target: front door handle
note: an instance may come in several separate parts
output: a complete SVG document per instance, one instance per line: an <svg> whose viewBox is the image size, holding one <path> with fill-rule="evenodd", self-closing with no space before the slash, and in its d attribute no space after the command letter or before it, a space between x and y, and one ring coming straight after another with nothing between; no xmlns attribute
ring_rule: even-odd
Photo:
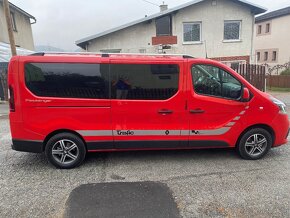
<svg viewBox="0 0 290 218"><path fill-rule="evenodd" d="M195 110L190 110L190 113L195 114L200 114L206 112L204 110L200 109L193 109Z"/></svg>
<svg viewBox="0 0 290 218"><path fill-rule="evenodd" d="M163 114L163 115L167 114L171 114L174 112L172 110L166 109L162 109L158 111L159 114Z"/></svg>

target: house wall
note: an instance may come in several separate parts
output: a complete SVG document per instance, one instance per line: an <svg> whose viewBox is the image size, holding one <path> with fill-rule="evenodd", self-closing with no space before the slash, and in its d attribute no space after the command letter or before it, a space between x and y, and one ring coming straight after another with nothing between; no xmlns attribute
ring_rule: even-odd
<svg viewBox="0 0 290 218"><path fill-rule="evenodd" d="M32 31L30 20L28 17L10 7L10 11L15 13L15 17L16 27L17 31L13 31L14 33L15 41L16 45L29 50L34 50L34 45ZM4 3L0 2L0 42L8 43L9 45L9 40L6 22L4 11L3 4Z"/></svg>
<svg viewBox="0 0 290 218"><path fill-rule="evenodd" d="M177 36L177 44L172 45L172 49L166 50L166 53L177 53L188 54L197 57L206 57L206 47L209 58L218 58L223 61L223 57L233 57L234 61L236 56L242 58L245 60L249 60L252 52L252 46L254 22L254 16L249 8L249 7L238 4L230 0L218 0L216 5L212 5L212 0L208 0L183 9L172 15L172 31L174 36ZM152 22L139 24L102 37L91 41L88 47L88 51L98 52L102 50L113 49L121 49L121 52L140 52L140 49L146 49L146 53L157 53L158 49L158 46L152 46L152 37L156 36L156 32L155 21L153 20ZM197 44L183 44L183 22L194 22L197 21L202 21L202 42ZM224 32L224 20L237 20L242 21L241 28L241 40L237 42L223 42Z"/></svg>
<svg viewBox="0 0 290 218"><path fill-rule="evenodd" d="M260 61L256 61L261 64L266 63L270 65L270 66L274 66L278 64L284 64L290 61L290 45L289 41L290 29L289 30L290 24L290 15L280 17L265 21L261 22L255 24L255 36L254 45L256 53L260 51L261 57ZM270 34L265 34L266 23L270 23ZM272 55L273 51L277 51L277 60L272 62ZM269 55L268 61L264 61L264 52L268 51ZM257 34L258 25L262 25L262 34Z"/></svg>
<svg viewBox="0 0 290 218"><path fill-rule="evenodd" d="M249 8L228 0L221 0L217 1L217 5L213 6L211 1L205 1L193 6L186 8L181 12L175 15L174 23L175 33L177 33L178 39L178 50L182 53L190 54L197 57L205 57L207 52L209 58L236 56L250 56L251 53L253 24L254 17ZM183 44L183 22L193 22L198 21L202 22L202 44ZM224 42L224 20L238 20L242 21L241 28L241 40L238 42Z"/></svg>
<svg viewBox="0 0 290 218"><path fill-rule="evenodd" d="M113 49L117 49L115 50L121 49L121 52L128 53L134 53L139 52L140 49L146 49L146 53L155 53L155 47L151 45L152 43L152 36L156 35L155 22L153 21L148 23L143 23L133 26L127 28L94 40L89 43L88 50L90 52L99 52L102 50Z"/></svg>

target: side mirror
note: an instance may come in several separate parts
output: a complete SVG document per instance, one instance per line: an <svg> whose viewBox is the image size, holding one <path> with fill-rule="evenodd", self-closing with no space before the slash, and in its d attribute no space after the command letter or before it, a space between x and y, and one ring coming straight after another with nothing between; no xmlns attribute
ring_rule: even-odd
<svg viewBox="0 0 290 218"><path fill-rule="evenodd" d="M242 100L244 102L248 102L250 99L250 93L248 88L244 87L243 89L243 93Z"/></svg>

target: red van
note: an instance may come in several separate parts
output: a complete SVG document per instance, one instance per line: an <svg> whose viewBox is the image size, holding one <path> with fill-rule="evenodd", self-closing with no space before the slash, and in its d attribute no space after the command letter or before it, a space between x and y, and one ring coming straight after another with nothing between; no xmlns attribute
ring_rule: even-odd
<svg viewBox="0 0 290 218"><path fill-rule="evenodd" d="M287 137L289 133L289 123L284 103L256 89L242 77L230 68L218 62L205 59L197 59L187 56L110 54L51 54L40 53L29 56L17 56L11 59L9 66L10 124L13 144L12 149L19 151L40 153L44 151L50 163L59 168L72 168L81 164L85 157L87 152L141 150L180 149L209 148L236 148L242 158L254 160L263 157L270 149L287 143Z"/></svg>

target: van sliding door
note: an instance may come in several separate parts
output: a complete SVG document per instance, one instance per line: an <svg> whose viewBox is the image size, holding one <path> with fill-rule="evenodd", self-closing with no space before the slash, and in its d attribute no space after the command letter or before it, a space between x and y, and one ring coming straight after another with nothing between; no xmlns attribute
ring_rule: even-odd
<svg viewBox="0 0 290 218"><path fill-rule="evenodd" d="M182 90L183 76L183 63L171 61L170 63L153 61L153 62L132 61L132 60L112 60L110 64L112 121L114 143L117 149L163 149L183 147L187 145L187 135L182 135L183 126L185 122L184 117L185 98Z"/></svg>

